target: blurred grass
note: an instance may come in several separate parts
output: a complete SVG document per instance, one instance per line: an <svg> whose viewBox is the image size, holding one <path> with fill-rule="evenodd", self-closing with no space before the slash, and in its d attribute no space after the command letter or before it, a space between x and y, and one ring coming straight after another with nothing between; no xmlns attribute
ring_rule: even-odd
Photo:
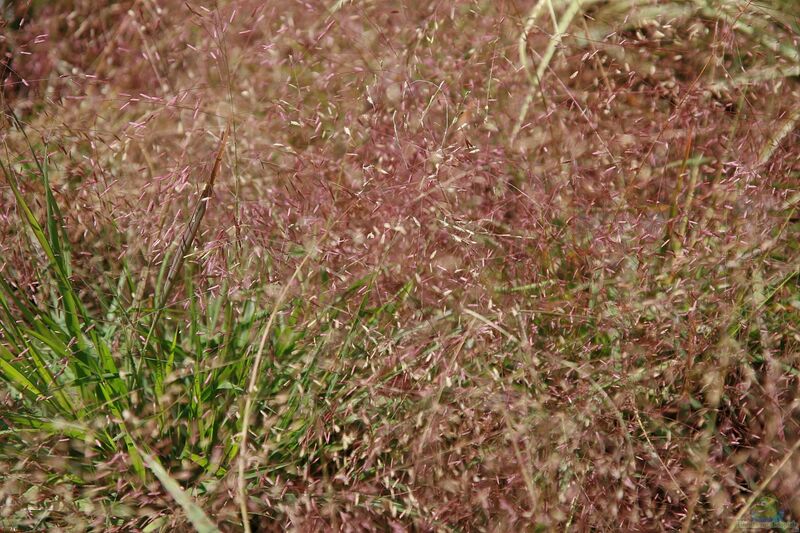
<svg viewBox="0 0 800 533"><path fill-rule="evenodd" d="M60 3L5 2L1 52L15 60L3 73L2 186L0 190L0 452L0 528L38 530L296 529L545 530L717 530L731 527L765 496L793 518L800 518L797 397L800 315L797 110L798 10L795 2L609 0L507 2L272 4L239 0L213 9L172 1L121 2L104 7L78 0ZM229 143L215 136L231 124Z"/></svg>

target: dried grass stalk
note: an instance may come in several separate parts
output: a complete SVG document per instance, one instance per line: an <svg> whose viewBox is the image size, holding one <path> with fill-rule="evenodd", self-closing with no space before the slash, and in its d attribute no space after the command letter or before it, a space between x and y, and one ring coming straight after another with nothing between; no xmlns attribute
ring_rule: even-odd
<svg viewBox="0 0 800 533"><path fill-rule="evenodd" d="M195 207L188 225L181 236L176 252L173 256L168 272L163 282L157 307L161 307L168 299L175 279L184 261L187 252L196 237L197 231L206 211L207 203L213 193L213 188L221 163L229 131L227 127L221 138L212 170L208 180Z"/></svg>

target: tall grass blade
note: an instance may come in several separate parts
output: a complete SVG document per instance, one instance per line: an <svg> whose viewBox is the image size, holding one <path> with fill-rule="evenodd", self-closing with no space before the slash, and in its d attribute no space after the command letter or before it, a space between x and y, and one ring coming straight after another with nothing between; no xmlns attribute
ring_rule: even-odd
<svg viewBox="0 0 800 533"><path fill-rule="evenodd" d="M221 531L211 520L202 509L183 489L154 458L147 454L142 454L143 459L148 468L152 471L167 491L186 513L187 517L198 533L217 533Z"/></svg>

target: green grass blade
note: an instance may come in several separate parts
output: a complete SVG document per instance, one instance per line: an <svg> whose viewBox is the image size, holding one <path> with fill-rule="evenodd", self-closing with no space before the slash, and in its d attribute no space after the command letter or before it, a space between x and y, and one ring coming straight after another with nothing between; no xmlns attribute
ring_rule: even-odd
<svg viewBox="0 0 800 533"><path fill-rule="evenodd" d="M19 391L23 393L27 393L34 401L39 400L45 396L38 388L6 358L11 357L4 348L0 345L0 376L8 382Z"/></svg>
<svg viewBox="0 0 800 533"><path fill-rule="evenodd" d="M187 517L198 533L216 533L220 532L219 528L215 525L202 509L183 489L169 474L156 459L147 454L141 454L145 464L155 475L162 485L184 511Z"/></svg>

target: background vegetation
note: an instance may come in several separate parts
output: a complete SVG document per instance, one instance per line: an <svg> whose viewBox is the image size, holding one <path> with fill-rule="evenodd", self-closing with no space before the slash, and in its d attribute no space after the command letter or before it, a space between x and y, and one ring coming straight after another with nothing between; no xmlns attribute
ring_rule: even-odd
<svg viewBox="0 0 800 533"><path fill-rule="evenodd" d="M454 2L347 2L122 0L2 1L2 8L0 240L0 529L77 531L266 530L711 530L733 529L764 500L800 519L800 435L797 394L800 353L799 145L800 5L792 0L478 0Z"/></svg>

